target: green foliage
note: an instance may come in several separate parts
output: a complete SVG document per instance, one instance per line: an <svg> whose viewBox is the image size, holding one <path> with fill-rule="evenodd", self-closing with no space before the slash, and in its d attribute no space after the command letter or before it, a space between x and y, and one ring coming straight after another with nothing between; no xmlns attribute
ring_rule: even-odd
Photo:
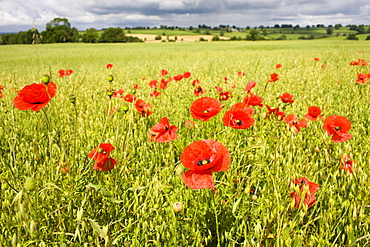
<svg viewBox="0 0 370 247"><path fill-rule="evenodd" d="M349 34L346 39L349 40L359 40L357 36L355 35L357 34Z"/></svg>
<svg viewBox="0 0 370 247"><path fill-rule="evenodd" d="M46 30L42 32L41 31L42 41L44 43L60 43L73 42L77 42L79 37L78 31L76 28L72 27L67 18L54 18L53 20L46 24Z"/></svg>
<svg viewBox="0 0 370 247"><path fill-rule="evenodd" d="M4 95L0 100L0 244L6 246L276 246L369 246L370 242L369 141L370 128L368 98L370 91L369 84L356 84L357 73L367 73L367 66L350 66L349 62L368 56L358 52L367 50L368 44L364 41L315 41L213 42L134 44L108 44L88 45L84 44L24 45L0 46L2 75L0 79ZM249 129L241 130L225 127L222 122L223 114L234 104L244 99L246 82L254 80L258 84L251 91L264 99L264 103L303 118L309 105L320 106L325 117L335 114L345 116L351 120L353 138L346 143L332 143L322 128L322 120L311 122L297 134L288 130L285 122L266 118L267 107L254 107L256 124ZM194 140L212 139L223 143L231 153L231 161L229 171L214 173L215 189L191 190L184 185L180 175L187 170L180 162L180 156L185 147ZM13 100L19 90L26 85L39 82L46 72L58 87L56 97L40 112L22 111L13 107ZM215 85L231 91L233 97L223 103L223 111L208 122L193 120L189 113L189 107L195 99L191 82L198 78L206 91L205 96L218 98ZM293 208L290 195L292 191L291 180L303 176L320 185L316 204L309 208ZM94 161L87 157L89 152L103 142L111 143L115 148L110 155L118 161L111 172L92 170ZM105 91L123 89L128 94L137 83L136 96L153 105L153 114L145 118L139 115L132 104L120 98L109 98ZM149 141L151 127L165 116L178 128L179 138L169 143L158 143ZM154 90L147 85L152 79L161 80L160 69L169 70L170 77L190 70L192 77L176 82L172 81L158 98L148 96ZM340 169L340 155L350 154L355 163L355 172L350 174ZM290 105L283 104L277 97L285 91L294 95L295 102ZM60 69L73 69L75 73L63 78L57 76ZM181 212L175 213L171 207L177 201L185 206ZM184 126L188 119L197 122L198 128L189 129ZM280 79L272 83L268 82L270 73L278 73ZM114 74L114 80L109 83L106 77ZM245 71L245 77L239 77L237 71ZM105 66L108 62L114 65L108 71ZM282 68L274 69L276 63L282 64ZM117 107L112 115L106 113ZM313 57L319 57L321 61L314 61ZM227 85L222 77L229 78ZM70 95L75 95L72 105Z"/></svg>
<svg viewBox="0 0 370 247"><path fill-rule="evenodd" d="M82 36L82 42L87 43L97 43L99 39L99 35L97 30L94 28L89 28Z"/></svg>

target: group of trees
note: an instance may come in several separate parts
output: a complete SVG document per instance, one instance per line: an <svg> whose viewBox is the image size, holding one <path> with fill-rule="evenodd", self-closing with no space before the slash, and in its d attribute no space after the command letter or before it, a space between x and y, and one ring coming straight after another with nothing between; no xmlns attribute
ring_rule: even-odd
<svg viewBox="0 0 370 247"><path fill-rule="evenodd" d="M45 43L64 43L68 42L103 43L108 43L120 42L124 43L129 42L142 42L142 40L136 37L126 36L121 28L109 28L101 32L93 28L88 29L83 35L80 35L78 31L75 27L71 27L71 25L66 18L55 18L50 22L46 24L46 30L39 33L37 28L32 28L26 32L12 33L6 33L1 35L0 44L22 44Z"/></svg>

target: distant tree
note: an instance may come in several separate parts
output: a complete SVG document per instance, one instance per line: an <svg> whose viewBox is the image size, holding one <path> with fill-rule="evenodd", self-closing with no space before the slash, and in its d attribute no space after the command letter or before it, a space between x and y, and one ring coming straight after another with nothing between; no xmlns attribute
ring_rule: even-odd
<svg viewBox="0 0 370 247"><path fill-rule="evenodd" d="M94 28L90 28L83 34L82 39L82 41L85 43L96 43L98 42L99 34L98 36L98 31Z"/></svg>
<svg viewBox="0 0 370 247"><path fill-rule="evenodd" d="M210 40L213 41L218 41L222 40L218 37L220 36L215 35L217 36L215 36Z"/></svg>
<svg viewBox="0 0 370 247"><path fill-rule="evenodd" d="M193 28L192 26L189 26L189 29L190 31L194 29Z"/></svg>
<svg viewBox="0 0 370 247"><path fill-rule="evenodd" d="M118 27L119 28L109 28L105 30L104 31L101 35L99 42L106 43L124 42L125 35L122 29Z"/></svg>
<svg viewBox="0 0 370 247"><path fill-rule="evenodd" d="M274 27L275 28L280 28L280 25L279 24L275 24Z"/></svg>
<svg viewBox="0 0 370 247"><path fill-rule="evenodd" d="M369 34L365 40L370 40L370 36Z"/></svg>
<svg viewBox="0 0 370 247"><path fill-rule="evenodd" d="M347 38L345 39L350 40L359 40L357 36L355 35L357 34L348 34Z"/></svg>
<svg viewBox="0 0 370 247"><path fill-rule="evenodd" d="M326 31L326 32L328 35L332 35L333 34L333 30L331 28L327 28Z"/></svg>
<svg viewBox="0 0 370 247"><path fill-rule="evenodd" d="M246 36L246 40L248 40L255 41L260 39L259 31L255 29L251 29L249 33L250 34Z"/></svg>
<svg viewBox="0 0 370 247"><path fill-rule="evenodd" d="M53 20L46 24L46 30L41 33L41 35L43 38L43 42L48 43L70 42L74 42L78 40L78 30L75 28L71 28L71 26L67 18L61 18L57 17L59 18L54 18Z"/></svg>
<svg viewBox="0 0 370 247"><path fill-rule="evenodd" d="M335 24L334 28L337 29L339 29L343 26L340 24Z"/></svg>

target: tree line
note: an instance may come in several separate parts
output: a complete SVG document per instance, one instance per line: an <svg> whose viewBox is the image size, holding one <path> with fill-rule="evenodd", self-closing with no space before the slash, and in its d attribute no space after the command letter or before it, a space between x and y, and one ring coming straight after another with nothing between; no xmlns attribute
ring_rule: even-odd
<svg viewBox="0 0 370 247"><path fill-rule="evenodd" d="M108 28L101 31L91 27L81 34L75 27L72 27L67 18L54 18L53 20L46 24L46 30L40 33L37 28L34 27L26 32L12 33L5 33L0 36L0 44L23 44L46 43L60 43L73 42L96 43L113 43L142 42L144 41L136 37L126 36L122 28ZM190 26L188 30L200 33L201 28L202 29L206 30L205 34L211 34L208 30L219 30L223 32L230 32L234 31L247 30L250 32L245 39L238 37L232 37L231 40L263 40L264 38L258 34L257 27L252 28L248 26L245 29L234 26L226 25L221 25L214 27L208 26L204 24L199 24L198 28ZM363 25L346 25L351 30L357 31L357 34L361 34L370 33L370 26L367 27ZM301 28L299 25L283 24L274 24L273 29L285 29L290 28L294 30ZM339 29L343 26L340 24L329 25L326 30L328 35L332 35L334 29ZM161 25L159 29L167 29L172 30L176 29L185 31L185 29L177 26L169 26ZM316 24L318 25L306 26L306 29L315 28L327 28L322 24ZM271 27L260 25L258 28L264 32ZM150 27L143 27L127 28L125 29L150 29ZM356 39L356 34L351 34L352 36L346 39ZM301 38L310 39L313 37L306 37L302 36ZM218 41L219 37L214 37L214 41ZM284 39L283 34L281 39ZM157 27L151 28L156 29Z"/></svg>
<svg viewBox="0 0 370 247"><path fill-rule="evenodd" d="M128 36L125 35L123 29L119 28L109 28L102 31L103 32L99 31L94 28L89 29L81 35L75 27L71 27L70 22L65 18L54 18L53 20L46 24L46 30L40 33L37 28L33 28L25 32L13 33L6 33L1 35L0 44L4 45L9 44L24 44L47 43L62 43L73 42L96 43L113 43L118 42L122 43L133 42L143 42L142 40L136 37Z"/></svg>

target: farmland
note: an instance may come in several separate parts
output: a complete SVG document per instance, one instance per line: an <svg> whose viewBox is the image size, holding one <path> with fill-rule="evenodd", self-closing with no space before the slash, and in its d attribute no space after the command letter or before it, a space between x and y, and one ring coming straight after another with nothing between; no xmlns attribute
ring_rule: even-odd
<svg viewBox="0 0 370 247"><path fill-rule="evenodd" d="M369 82L357 83L360 74L370 74L369 64L354 65L350 62L370 61L369 41L319 40L294 40L288 41L238 42L196 42L105 44L84 44L80 43L0 46L0 84L3 88L0 100L0 205L0 243L8 246L370 246L369 135L370 129ZM194 188L182 175L190 170L185 165L184 151L191 143L209 140L220 142L211 150L221 150L226 157L221 169L212 169L213 183L207 188ZM263 99L262 105L249 106L254 123L246 129L238 129L225 125L224 116L235 104L243 102L251 92ZM52 83L32 86L47 88L45 107L36 111L26 110L16 103L25 86L40 82L45 74L51 76ZM299 130L277 116L266 117L267 105L280 110L287 116L293 114L303 120L310 106L318 106L322 111L322 117L308 123ZM346 118L352 124L346 132L351 138L336 143L323 127L325 119L334 115ZM194 101L203 97L213 98L220 103L220 112L205 122L197 118L189 111ZM151 130L165 116L177 130L177 138L165 143L156 142ZM115 163L114 168L92 169L99 165L96 156L101 143L113 145L114 149L109 149L109 165ZM304 202L308 186L297 183L304 178L317 185L309 204ZM152 106L141 113L135 102L127 102L127 94ZM292 94L294 102L284 103L280 97L284 93ZM194 89L202 87L204 94L196 97ZM230 93L226 100L219 95L225 92ZM167 81L164 88L157 85L163 80ZM154 90L161 93L154 97ZM43 102L35 102L37 108Z"/></svg>

